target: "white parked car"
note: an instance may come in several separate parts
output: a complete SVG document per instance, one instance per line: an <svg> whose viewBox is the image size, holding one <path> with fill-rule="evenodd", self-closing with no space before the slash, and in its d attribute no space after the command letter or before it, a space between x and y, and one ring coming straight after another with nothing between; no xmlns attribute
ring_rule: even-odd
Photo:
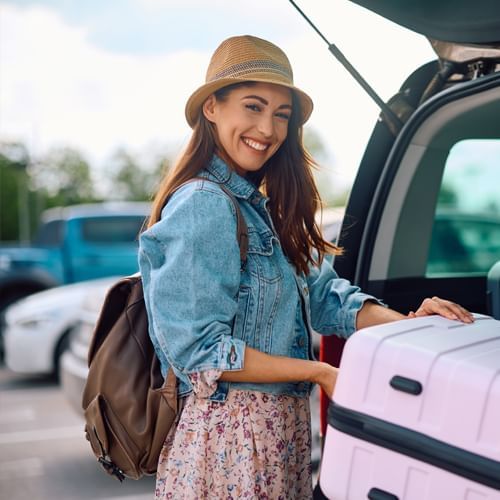
<svg viewBox="0 0 500 500"><path fill-rule="evenodd" d="M110 277L57 287L34 294L11 305L5 312L4 346L5 352L5 361L8 368L15 372L27 374L59 374L59 363L62 355L69 345L70 334L79 320L81 307L86 297L94 294L101 290L106 290L118 278Z"/></svg>

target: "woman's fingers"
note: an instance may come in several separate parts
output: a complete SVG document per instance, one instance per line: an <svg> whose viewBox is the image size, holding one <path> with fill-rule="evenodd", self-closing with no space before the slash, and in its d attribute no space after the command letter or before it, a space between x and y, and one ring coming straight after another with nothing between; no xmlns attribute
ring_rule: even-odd
<svg viewBox="0 0 500 500"><path fill-rule="evenodd" d="M410 313L408 317L418 317L437 314L452 320L459 320L466 323L472 323L474 320L473 315L463 307L453 302L437 297L433 297L431 298L426 298L422 303L415 313Z"/></svg>

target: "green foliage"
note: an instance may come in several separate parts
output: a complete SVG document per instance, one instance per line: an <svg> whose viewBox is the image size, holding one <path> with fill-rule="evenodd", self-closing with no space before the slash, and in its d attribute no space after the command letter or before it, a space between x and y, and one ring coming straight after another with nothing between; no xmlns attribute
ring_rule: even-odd
<svg viewBox="0 0 500 500"><path fill-rule="evenodd" d="M28 177L26 172L26 168L29 162L29 156L25 147L20 143L0 143L0 240L5 241L13 241L29 236L30 228L24 228L24 234L21 234L20 227L20 220L23 221L22 217L27 209L26 202L29 196L28 187ZM29 220L29 216L24 218L24 220Z"/></svg>
<svg viewBox="0 0 500 500"><path fill-rule="evenodd" d="M61 206L95 201L99 200L95 193L94 185L89 164L80 152L69 147L53 149L39 161L30 163L28 170L32 185L35 189L44 193L46 207Z"/></svg>
<svg viewBox="0 0 500 500"><path fill-rule="evenodd" d="M53 149L38 161L33 161L24 145L19 143L0 143L0 241L28 241L36 230L41 212L46 208L88 202L97 201L90 166L81 154L77 151L68 147Z"/></svg>
<svg viewBox="0 0 500 500"><path fill-rule="evenodd" d="M438 206L444 207L443 206L455 208L458 206L458 195L456 190L453 186L448 183L443 183L439 192L438 199Z"/></svg>
<svg viewBox="0 0 500 500"><path fill-rule="evenodd" d="M162 156L158 156L152 161L153 165L148 168L141 163L132 155L124 149L120 149L115 154L111 162L110 173L110 178L112 186L111 198L130 201L147 201L151 200L159 181L168 167L168 160Z"/></svg>

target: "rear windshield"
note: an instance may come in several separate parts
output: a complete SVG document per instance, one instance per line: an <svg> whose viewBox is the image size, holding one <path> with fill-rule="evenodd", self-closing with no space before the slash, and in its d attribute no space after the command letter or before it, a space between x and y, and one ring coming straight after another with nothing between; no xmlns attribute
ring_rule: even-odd
<svg viewBox="0 0 500 500"><path fill-rule="evenodd" d="M61 220L54 220L49 222L48 222L41 225L34 239L35 246L46 247L57 247L61 246L63 241L64 235L64 231L65 221Z"/></svg>
<svg viewBox="0 0 500 500"><path fill-rule="evenodd" d="M145 220L145 216L112 216L108 217L100 217L85 219L82 223L82 237L85 241L95 243L131 243L138 240L137 239Z"/></svg>

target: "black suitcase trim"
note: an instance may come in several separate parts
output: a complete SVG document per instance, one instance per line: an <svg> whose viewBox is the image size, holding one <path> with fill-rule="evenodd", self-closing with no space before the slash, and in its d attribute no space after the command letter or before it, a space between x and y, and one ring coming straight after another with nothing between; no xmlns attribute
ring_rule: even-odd
<svg viewBox="0 0 500 500"><path fill-rule="evenodd" d="M495 489L500 491L500 462L484 457L435 439L423 434L341 406L331 401L328 410L328 424L339 431L352 436L421 461Z"/></svg>

